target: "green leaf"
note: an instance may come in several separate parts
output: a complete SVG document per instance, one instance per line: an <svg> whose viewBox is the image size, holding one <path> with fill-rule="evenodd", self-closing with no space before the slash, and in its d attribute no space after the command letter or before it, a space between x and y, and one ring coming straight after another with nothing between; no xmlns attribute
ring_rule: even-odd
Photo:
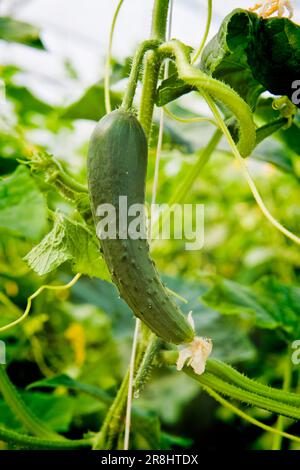
<svg viewBox="0 0 300 470"><path fill-rule="evenodd" d="M181 80L179 78L177 73L173 73L169 78L163 80L160 86L158 87L156 95L156 105L160 107L164 106L170 102L175 100L181 96L193 90L191 86L186 84Z"/></svg>
<svg viewBox="0 0 300 470"><path fill-rule="evenodd" d="M27 88L24 86L20 86L10 83L6 85L6 95L14 101L16 110L19 115L24 118L28 115L34 113L46 115L53 110L52 106L51 106L38 98Z"/></svg>
<svg viewBox="0 0 300 470"><path fill-rule="evenodd" d="M254 110L258 97L265 89L276 95L286 95L291 97L293 92L292 83L299 78L300 60L300 27L287 18L272 18L264 19L256 14L243 9L236 9L224 19L217 35L208 43L203 52L201 64L201 68L210 75L227 83L238 92Z"/></svg>
<svg viewBox="0 0 300 470"><path fill-rule="evenodd" d="M62 118L69 119L82 119L98 121L102 117L106 114L105 104L104 89L104 85L101 83L92 86L86 90L83 96L77 101L67 107L61 114ZM110 93L112 110L113 109L117 108L121 103L122 94L112 91Z"/></svg>
<svg viewBox="0 0 300 470"><path fill-rule="evenodd" d="M250 360L254 358L255 354L255 350L245 331L241 328L237 326L236 320L224 317L219 313L219 309L214 305L210 306L215 310L212 310L199 301L199 295L203 295L207 290L207 286L199 282L188 282L180 278L172 278L168 277L166 280L166 285L189 301L187 305L181 303L180 307L186 315L192 310L196 329L199 334L213 339L214 346L213 351L213 357L232 364L237 362Z"/></svg>
<svg viewBox="0 0 300 470"><path fill-rule="evenodd" d="M43 422L46 425L53 431L62 432L68 431L71 423L74 406L73 398L66 396L58 396L41 393L23 392L20 395L26 404ZM1 398L0 403L0 419L1 425L5 425L7 428L12 429L21 430L22 428L20 424L10 410L5 402Z"/></svg>
<svg viewBox="0 0 300 470"><path fill-rule="evenodd" d="M27 169L23 166L19 166L11 176L0 180L0 231L9 233L16 237L21 237L26 239L35 241L40 238L47 228L47 209L44 197L39 190L35 182Z"/></svg>
<svg viewBox="0 0 300 470"><path fill-rule="evenodd" d="M45 49L42 41L40 37L40 29L28 23L24 22L8 17L0 17L0 39L4 40L8 42L14 42L23 44L32 47L40 49Z"/></svg>
<svg viewBox="0 0 300 470"><path fill-rule="evenodd" d="M110 279L105 264L100 255L98 244L96 239L83 224L73 221L58 213L55 219L54 226L50 233L47 234L45 238L26 255L25 259L31 268L40 275L46 274L57 268L66 261L71 261L74 271L104 279Z"/></svg>
<svg viewBox="0 0 300 470"><path fill-rule="evenodd" d="M206 304L223 314L228 315L250 315L254 317L255 322L258 327L269 329L273 329L280 328L292 336L297 337L300 331L299 325L300 313L300 288L292 285L286 285L282 284L274 278L270 277L264 277L252 286L244 286L236 282L217 277L216 276L214 286L202 297Z"/></svg>

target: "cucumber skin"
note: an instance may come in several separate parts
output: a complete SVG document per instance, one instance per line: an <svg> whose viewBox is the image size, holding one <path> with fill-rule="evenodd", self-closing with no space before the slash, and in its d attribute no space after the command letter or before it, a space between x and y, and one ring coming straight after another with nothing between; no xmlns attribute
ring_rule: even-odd
<svg viewBox="0 0 300 470"><path fill-rule="evenodd" d="M118 221L118 208L119 196L128 196L128 208L132 203L144 204L148 153L147 141L143 129L136 117L131 113L120 109L110 113L99 121L91 137L88 155L88 177L89 191L94 219L96 226L100 219L96 215L96 209L101 204L112 204L115 208ZM180 310L170 297L165 288L150 256L148 241L143 239L133 240L129 238L125 240L118 239L99 239L103 255L115 284L118 288L120 295L126 302L135 314L139 318L158 336L164 340L176 344L190 343L194 337L194 331Z"/></svg>

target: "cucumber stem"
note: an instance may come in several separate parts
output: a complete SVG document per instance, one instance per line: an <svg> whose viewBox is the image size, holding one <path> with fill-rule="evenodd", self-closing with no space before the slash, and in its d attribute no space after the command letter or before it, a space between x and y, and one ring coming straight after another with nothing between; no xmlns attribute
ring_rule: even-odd
<svg viewBox="0 0 300 470"><path fill-rule="evenodd" d="M7 375L4 366L0 366L0 391L2 394L5 401L13 413L29 432L39 437L52 440L66 440L63 437L51 430L41 421L39 419L25 404Z"/></svg>
<svg viewBox="0 0 300 470"><path fill-rule="evenodd" d="M163 42L166 40L167 23L168 19L169 4L169 0L155 0L152 12L152 24L151 35L153 39L157 39Z"/></svg>
<svg viewBox="0 0 300 470"><path fill-rule="evenodd" d="M139 76L143 61L146 52L150 50L155 49L160 45L160 41L150 39L145 41L141 43L136 52L133 59L128 85L124 95L121 107L125 110L130 110L132 106L134 97L136 90L138 82Z"/></svg>

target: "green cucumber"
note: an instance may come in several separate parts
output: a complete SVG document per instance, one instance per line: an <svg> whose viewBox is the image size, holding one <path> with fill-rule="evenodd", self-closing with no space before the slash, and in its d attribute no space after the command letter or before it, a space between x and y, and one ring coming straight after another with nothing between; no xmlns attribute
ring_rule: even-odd
<svg viewBox="0 0 300 470"><path fill-rule="evenodd" d="M96 227L101 219L97 213L97 208L103 204L111 204L115 209L118 221L119 215L119 196L126 196L128 207L134 204L140 204L144 207L148 152L147 141L141 125L133 113L120 109L110 113L100 120L91 137L88 155L88 174L89 194ZM194 331L183 314L168 294L149 254L149 246L146 239L132 239L129 234L125 240L117 229L117 239L105 238L97 233L103 254L113 280L119 291L120 295L126 302L136 316L142 320L155 334L164 340L176 344L190 343L194 337Z"/></svg>

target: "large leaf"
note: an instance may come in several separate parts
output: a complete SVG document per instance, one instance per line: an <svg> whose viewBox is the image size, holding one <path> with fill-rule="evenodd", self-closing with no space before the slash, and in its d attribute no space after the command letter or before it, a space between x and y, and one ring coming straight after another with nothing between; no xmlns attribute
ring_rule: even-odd
<svg viewBox="0 0 300 470"><path fill-rule="evenodd" d="M225 279L216 277L214 285L202 298L209 306L226 315L252 315L258 327L269 329L281 328L292 337L298 337L300 330L300 288L292 285L286 285L282 284L274 278L270 277L263 278L252 286L244 286L238 283Z"/></svg>
<svg viewBox="0 0 300 470"><path fill-rule="evenodd" d="M19 43L36 48L40 49L44 49L43 43L40 37L40 32L39 28L28 23L24 22L8 17L0 17L0 39L4 40L8 42L14 42Z"/></svg>
<svg viewBox="0 0 300 470"><path fill-rule="evenodd" d="M104 262L101 257L96 239L83 224L71 220L60 214L56 216L53 229L45 238L26 255L25 259L28 263L30 267L40 275L46 274L57 268L66 261L71 261L74 271L91 276L96 276L105 279L110 279Z"/></svg>
<svg viewBox="0 0 300 470"><path fill-rule="evenodd" d="M254 109L258 98L263 91L267 90L276 95L286 95L291 97L294 91L291 84L299 78L300 62L300 27L287 18L274 18L264 19L256 14L243 9L236 9L224 19L216 36L208 43L203 52L200 67L207 74L226 83L236 90L243 99ZM178 79L177 73L173 73L168 79L164 80L158 90L156 101L160 107L194 89Z"/></svg>
<svg viewBox="0 0 300 470"><path fill-rule="evenodd" d="M81 98L77 101L68 106L62 113L62 117L66 119L82 119L98 121L102 117L106 114L105 104L104 89L104 85L101 83L94 85L87 89ZM117 108L121 103L122 94L112 91L110 93L112 109Z"/></svg>
<svg viewBox="0 0 300 470"><path fill-rule="evenodd" d="M47 226L47 210L45 200L38 188L35 182L25 167L19 166L11 176L0 180L0 231L8 232L17 237L20 237L35 241L40 238L45 231Z"/></svg>

